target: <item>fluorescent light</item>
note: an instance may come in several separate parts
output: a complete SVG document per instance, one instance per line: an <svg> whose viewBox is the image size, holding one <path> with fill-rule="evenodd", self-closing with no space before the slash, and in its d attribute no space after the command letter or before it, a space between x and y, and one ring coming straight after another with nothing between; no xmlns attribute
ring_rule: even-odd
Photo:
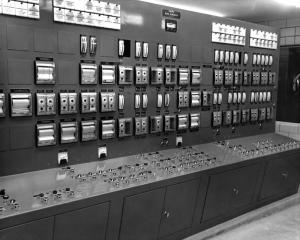
<svg viewBox="0 0 300 240"><path fill-rule="evenodd" d="M277 2L283 5L288 6L293 6L299 8L300 6L300 0L274 0Z"/></svg>
<svg viewBox="0 0 300 240"><path fill-rule="evenodd" d="M180 9L194 12L206 14L220 17L224 17L225 15L221 13L214 11L201 8L193 6L188 6L184 4L174 3L164 0L138 0L141 1L156 4Z"/></svg>

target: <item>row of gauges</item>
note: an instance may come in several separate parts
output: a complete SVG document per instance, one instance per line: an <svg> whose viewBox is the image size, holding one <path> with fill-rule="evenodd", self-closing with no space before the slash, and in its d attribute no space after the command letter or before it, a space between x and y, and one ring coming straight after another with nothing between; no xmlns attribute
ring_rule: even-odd
<svg viewBox="0 0 300 240"><path fill-rule="evenodd" d="M242 54L241 52L237 52L224 50L215 50L214 55L214 62L217 63L233 64L237 65L243 63L243 65L247 65L249 60L249 53L244 52L242 61ZM274 60L273 59L273 55L261 54L257 53L253 53L252 58L252 65L255 66L272 66Z"/></svg>
<svg viewBox="0 0 300 240"><path fill-rule="evenodd" d="M220 86L224 85L227 86L231 86L233 85L238 86L242 85L247 86L251 85L253 86L257 86L259 85L264 86L268 85L271 86L275 85L276 81L276 72L272 72L262 71L263 72L256 71L250 72L252 71L245 71L243 72L239 70L237 71L230 70L214 69L214 76L213 85L216 86Z"/></svg>
<svg viewBox="0 0 300 240"><path fill-rule="evenodd" d="M249 122L254 123L260 122L269 121L273 119L273 107L264 107L262 108L258 108L246 109L238 110L218 111L214 111L212 114L212 127L220 127L221 125L226 126L234 125L235 126L241 123L245 124Z"/></svg>
<svg viewBox="0 0 300 240"><path fill-rule="evenodd" d="M223 92L218 92L194 90L190 91L184 90L177 91L177 108L184 108L209 107L212 105L221 105L223 102ZM13 90L14 92L10 93L11 117L32 116L32 95L29 91L19 90ZM272 101L272 91L251 91L248 97L246 91L229 91L227 94L227 104L245 104L248 98L251 103L267 103ZM108 91L106 92L100 92L100 112L104 113L107 112L123 111L125 106L126 98L123 93L115 94L117 93ZM57 105L56 94L53 92L36 92L36 108L37 116L41 116L56 115L57 109ZM61 92L59 95L59 113L62 115L78 113L78 94L75 92ZM81 101L80 105L81 113L98 113L98 92L81 92L80 95ZM142 109L146 110L148 107L148 93L134 93L134 109L138 110ZM157 99L154 107L159 108L163 107L168 108L173 100L169 92L162 93L158 91L157 95ZM4 117L6 112L5 107L5 97L4 93L0 93L0 117Z"/></svg>
<svg viewBox="0 0 300 240"><path fill-rule="evenodd" d="M164 132L183 131L190 129L191 130L198 130L200 127L200 113L189 113L191 114L167 115L163 116L161 115L157 116L128 118L110 119L100 120L100 124L96 119L90 120L82 120L80 124L76 121L62 121L59 123L60 141L61 144L78 142L80 135L83 142L95 140L99 138L98 134L100 131L100 138L103 140L115 138L117 136L120 138L136 135L137 136ZM46 123L40 122L36 125L37 135L37 147L45 146L56 145L57 141L57 128L55 122L48 122ZM79 127L81 131L79 136Z"/></svg>
<svg viewBox="0 0 300 240"><path fill-rule="evenodd" d="M98 83L98 78L100 78L100 83L104 85L111 85L116 84L117 76L119 85L130 85L134 83L135 78L135 85L148 85L151 78L151 85L161 85L165 83L167 85L176 85L178 81L178 85L187 85L190 83L193 85L200 85L202 78L202 71L200 67L194 67L190 69L189 67L181 67L177 68L173 67L159 67L135 66L111 65L100 65L100 77L98 73L98 64L87 62L80 62L80 83L84 85L94 85ZM37 85L52 85L56 83L55 64L53 61L45 61L37 60L35 63L35 76ZM117 69L118 71L118 77L117 74Z"/></svg>

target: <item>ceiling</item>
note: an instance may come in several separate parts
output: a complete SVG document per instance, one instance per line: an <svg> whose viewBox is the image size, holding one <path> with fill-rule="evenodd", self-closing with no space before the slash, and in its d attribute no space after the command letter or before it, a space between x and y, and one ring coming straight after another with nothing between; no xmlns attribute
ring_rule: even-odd
<svg viewBox="0 0 300 240"><path fill-rule="evenodd" d="M187 7L196 11L202 9L218 13L216 15L243 20L255 22L259 22L269 20L280 19L288 17L295 17L300 16L300 8L284 6L273 0L183 0L140 0L143 1L157 3L164 3L161 5L169 4L170 6L174 4L180 6Z"/></svg>

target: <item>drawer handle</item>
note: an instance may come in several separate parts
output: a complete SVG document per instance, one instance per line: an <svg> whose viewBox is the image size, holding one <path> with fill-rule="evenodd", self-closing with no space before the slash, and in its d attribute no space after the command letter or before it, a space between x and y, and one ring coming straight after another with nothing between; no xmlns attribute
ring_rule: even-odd
<svg viewBox="0 0 300 240"><path fill-rule="evenodd" d="M288 173L283 173L281 174L282 176L285 180L288 178Z"/></svg>
<svg viewBox="0 0 300 240"><path fill-rule="evenodd" d="M164 214L166 218L169 218L170 217L170 213L166 211L164 211Z"/></svg>
<svg viewBox="0 0 300 240"><path fill-rule="evenodd" d="M236 187L235 189L234 187L233 192L235 196L239 195L239 191Z"/></svg>

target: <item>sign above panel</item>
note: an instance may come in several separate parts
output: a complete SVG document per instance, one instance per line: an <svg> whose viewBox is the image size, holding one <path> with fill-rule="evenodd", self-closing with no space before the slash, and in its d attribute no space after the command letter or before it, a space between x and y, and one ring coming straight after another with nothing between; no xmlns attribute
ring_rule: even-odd
<svg viewBox="0 0 300 240"><path fill-rule="evenodd" d="M100 1L98 0L53 0L54 21L59 22L82 25L104 28L119 30L121 29L121 12L120 5L118 4Z"/></svg>

